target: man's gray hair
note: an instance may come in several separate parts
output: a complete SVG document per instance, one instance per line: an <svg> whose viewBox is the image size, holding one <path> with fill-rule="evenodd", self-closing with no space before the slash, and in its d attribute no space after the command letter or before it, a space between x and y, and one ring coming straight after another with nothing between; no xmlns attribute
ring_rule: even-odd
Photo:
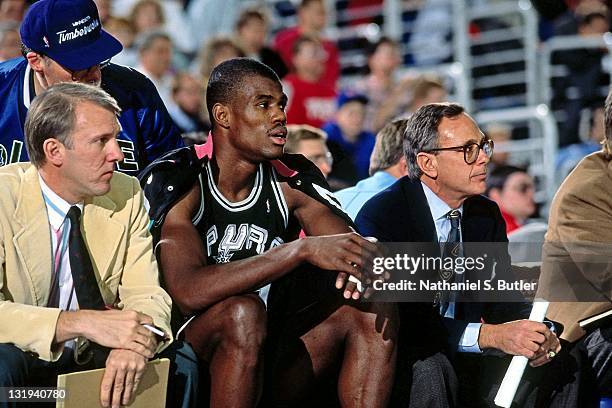
<svg viewBox="0 0 612 408"><path fill-rule="evenodd" d="M370 158L369 174L372 175L379 171L387 169L398 163L403 154L403 140L407 122L407 119L400 119L387 124L380 130L376 136L376 140L374 148Z"/></svg>
<svg viewBox="0 0 612 408"><path fill-rule="evenodd" d="M109 111L118 116L121 110L115 99L99 87L75 82L57 84L49 88L35 98L31 105L27 115L24 128L26 147L30 160L37 168L43 165L46 159L43 147L45 140L55 138L69 149L73 148L71 134L73 133L76 119L75 109L80 103L89 102Z"/></svg>
<svg viewBox="0 0 612 408"><path fill-rule="evenodd" d="M464 109L461 105L450 103L433 103L425 105L417 110L408 120L405 133L403 146L408 168L408 176L413 180L419 179L422 174L417 162L417 154L421 152L427 152L439 147L439 137L438 128L443 118L453 118L463 113Z"/></svg>

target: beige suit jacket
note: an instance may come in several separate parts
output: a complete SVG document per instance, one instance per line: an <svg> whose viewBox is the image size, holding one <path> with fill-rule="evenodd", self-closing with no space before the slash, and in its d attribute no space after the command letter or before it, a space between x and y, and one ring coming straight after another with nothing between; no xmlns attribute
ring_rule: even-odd
<svg viewBox="0 0 612 408"><path fill-rule="evenodd" d="M12 343L24 351L35 353L43 360L56 361L61 353L61 348L52 347L60 309L46 307L50 290L52 272L51 237L50 227L36 168L28 163L17 163L0 168L0 343ZM136 179L116 172L111 181L111 191L105 195L85 201L82 218L82 232L91 257L96 278L104 301L121 309L135 310L150 315L158 326L170 334L170 320L171 298L159 285L157 264L153 254L151 237L148 231L148 217L143 205L143 195Z"/></svg>
<svg viewBox="0 0 612 408"><path fill-rule="evenodd" d="M551 205L548 230L545 237L542 260L543 260L537 296L553 301L546 316L550 319L561 323L566 327L561 337L573 342L585 335L577 321L612 308L612 162L601 151L592 154L583 159L560 187Z"/></svg>

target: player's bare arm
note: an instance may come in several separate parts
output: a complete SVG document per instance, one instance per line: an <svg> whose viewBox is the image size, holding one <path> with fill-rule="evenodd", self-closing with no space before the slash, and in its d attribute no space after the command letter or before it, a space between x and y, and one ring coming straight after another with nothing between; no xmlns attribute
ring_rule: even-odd
<svg viewBox="0 0 612 408"><path fill-rule="evenodd" d="M200 186L196 183L187 194L178 201L168 213L164 222L158 247L160 263L168 290L183 314L191 315L233 295L252 292L275 280L294 269L303 262L307 261L323 268L352 274L361 279L359 268L354 268L351 263L360 264L362 253L358 234L350 233L340 236L331 236L295 241L278 246L262 254L243 260L217 265L208 265L206 259L206 250L192 220L200 204ZM340 219L329 212L330 222L335 222L340 229ZM330 256L330 248L334 248L334 255ZM349 229L344 223L344 232Z"/></svg>

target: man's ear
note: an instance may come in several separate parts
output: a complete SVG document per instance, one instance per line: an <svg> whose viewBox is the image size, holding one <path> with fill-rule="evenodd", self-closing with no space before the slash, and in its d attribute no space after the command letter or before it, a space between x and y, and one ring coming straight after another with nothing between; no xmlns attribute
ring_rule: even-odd
<svg viewBox="0 0 612 408"><path fill-rule="evenodd" d="M406 159L406 158L403 154L398 161L399 169L400 172L403 176L408 175L408 165Z"/></svg>
<svg viewBox="0 0 612 408"><path fill-rule="evenodd" d="M220 103L216 103L212 109L213 118L215 123L221 127L225 129L229 129L230 125L231 112L228 106L224 105Z"/></svg>
<svg viewBox="0 0 612 408"><path fill-rule="evenodd" d="M423 173L432 179L436 179L438 174L437 165L437 156L431 153L419 152L416 157L418 166Z"/></svg>
<svg viewBox="0 0 612 408"><path fill-rule="evenodd" d="M31 51L26 54L26 58L32 70L36 72L41 73L44 69L45 61L44 63L44 59L40 54Z"/></svg>
<svg viewBox="0 0 612 408"><path fill-rule="evenodd" d="M66 147L55 138L48 138L43 143L43 151L47 162L57 167L61 166L64 161L64 154Z"/></svg>

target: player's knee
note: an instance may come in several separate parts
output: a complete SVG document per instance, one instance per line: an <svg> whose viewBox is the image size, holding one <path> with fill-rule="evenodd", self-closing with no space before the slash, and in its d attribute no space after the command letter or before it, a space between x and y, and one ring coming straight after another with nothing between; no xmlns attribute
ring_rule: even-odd
<svg viewBox="0 0 612 408"><path fill-rule="evenodd" d="M225 321L223 325L223 332L221 342L223 347L232 349L233 353L259 354L263 347L266 335L266 312L262 303L257 298L242 296L236 296L226 301L225 316Z"/></svg>
<svg viewBox="0 0 612 408"><path fill-rule="evenodd" d="M372 302L359 305L359 307L351 307L352 313L351 317L359 328L366 332L379 332L383 329L396 333L399 326L399 315L396 304L390 303Z"/></svg>

